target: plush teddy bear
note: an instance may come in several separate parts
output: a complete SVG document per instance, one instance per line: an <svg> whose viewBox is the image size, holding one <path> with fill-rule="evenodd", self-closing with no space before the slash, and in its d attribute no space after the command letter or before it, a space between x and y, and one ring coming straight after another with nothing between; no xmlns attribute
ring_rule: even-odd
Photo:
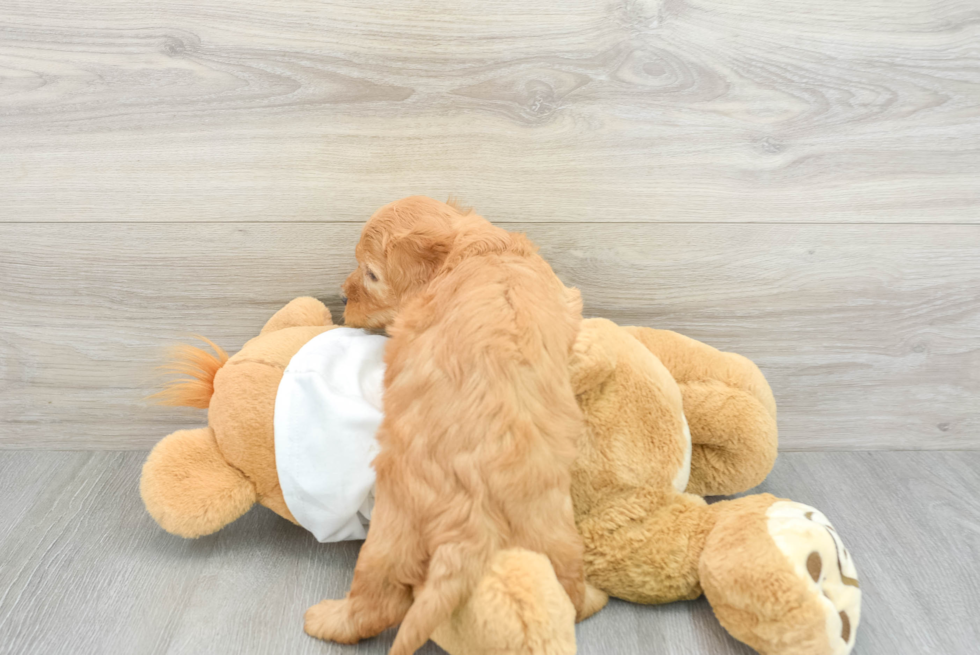
<svg viewBox="0 0 980 655"><path fill-rule="evenodd" d="M663 603L706 595L722 625L736 638L765 654L843 654L851 651L860 615L860 592L852 559L829 521L816 509L766 494L707 504L701 495L730 495L753 487L766 477L776 457L775 403L765 378L749 360L668 331L621 327L602 319L584 320L570 363L570 374L586 423L573 473L572 492L577 524L585 542L585 569L588 582L615 597L639 603ZM142 470L141 493L149 513L165 530L187 538L210 534L244 514L256 502L311 530L322 541L363 538L371 512L373 433L380 420L384 337L333 325L327 307L313 298L298 298L281 310L232 358L187 347L173 369L189 378L162 392L162 403L208 408L209 427L172 433L155 446ZM470 599L432 638L452 655L512 654L563 655L575 653L574 610L545 557L521 549L500 552Z"/></svg>

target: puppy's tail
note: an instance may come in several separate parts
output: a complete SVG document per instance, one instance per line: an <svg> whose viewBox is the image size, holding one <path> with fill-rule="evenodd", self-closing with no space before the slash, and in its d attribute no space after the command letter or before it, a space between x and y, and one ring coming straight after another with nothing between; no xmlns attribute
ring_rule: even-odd
<svg viewBox="0 0 980 655"><path fill-rule="evenodd" d="M213 383L215 375L228 359L226 352L214 343L203 337L197 337L211 347L213 353L191 345L181 344L172 351L170 363L160 367L163 372L177 377L169 381L160 392L149 396L149 399L160 405L193 407L207 409L214 391Z"/></svg>
<svg viewBox="0 0 980 655"><path fill-rule="evenodd" d="M425 585L416 596L399 629L389 655L411 655L425 643L438 626L449 619L455 610L469 598L478 581L484 559L482 555L473 553L459 544L444 544L435 550L429 563L428 574Z"/></svg>

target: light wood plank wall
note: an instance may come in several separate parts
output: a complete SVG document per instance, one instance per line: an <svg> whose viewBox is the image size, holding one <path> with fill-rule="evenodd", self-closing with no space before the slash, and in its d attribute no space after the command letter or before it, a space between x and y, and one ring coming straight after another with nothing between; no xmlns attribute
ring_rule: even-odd
<svg viewBox="0 0 980 655"><path fill-rule="evenodd" d="M779 405L783 449L980 449L980 6L973 0L803 0L475 1L393 0L389 2L106 0L0 2L0 448L145 449L173 429L201 424L203 414L151 407L143 401L167 345L199 332L234 350L276 309L296 295L315 294L336 305L336 289L350 267L360 223L379 205L407 194L458 195L490 219L529 233L565 280L582 288L588 314L676 330L755 359L770 379Z"/></svg>

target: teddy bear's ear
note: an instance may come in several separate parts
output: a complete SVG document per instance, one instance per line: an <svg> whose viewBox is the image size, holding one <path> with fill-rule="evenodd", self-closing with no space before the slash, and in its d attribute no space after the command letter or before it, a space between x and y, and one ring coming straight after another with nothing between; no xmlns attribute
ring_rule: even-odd
<svg viewBox="0 0 980 655"><path fill-rule="evenodd" d="M604 319L587 319L582 321L580 330L572 349L569 365L570 377L575 395L580 395L604 382L615 370L617 358L612 339L616 338L616 324Z"/></svg>
<svg viewBox="0 0 980 655"><path fill-rule="evenodd" d="M313 327L328 326L333 324L330 311L322 301L312 297L300 297L291 301L270 318L260 332L264 334L286 328L306 326Z"/></svg>
<svg viewBox="0 0 980 655"><path fill-rule="evenodd" d="M141 478L140 491L147 510L160 526L170 533L190 539L212 533L240 517L256 502L257 496L254 486L243 474L227 463L218 449L213 431L209 428L175 432L161 440L150 453L144 465Z"/></svg>

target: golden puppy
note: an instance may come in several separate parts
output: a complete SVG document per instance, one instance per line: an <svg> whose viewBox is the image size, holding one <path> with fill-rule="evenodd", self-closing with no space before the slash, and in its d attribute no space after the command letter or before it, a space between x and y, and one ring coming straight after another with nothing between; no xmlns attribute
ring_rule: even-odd
<svg viewBox="0 0 980 655"><path fill-rule="evenodd" d="M581 619L603 607L607 596L583 583L582 541L575 526L570 495L570 471L583 421L568 377L568 358L582 318L579 292L565 288L525 236L506 232L478 216L425 197L411 197L383 207L366 223L356 250L359 267L345 282L347 325L388 329L391 339L386 349L385 416L378 433L376 504L347 599L322 601L306 613L306 631L313 636L350 644L402 621L391 654L413 654L470 594L496 551L516 546L546 554Z"/></svg>

